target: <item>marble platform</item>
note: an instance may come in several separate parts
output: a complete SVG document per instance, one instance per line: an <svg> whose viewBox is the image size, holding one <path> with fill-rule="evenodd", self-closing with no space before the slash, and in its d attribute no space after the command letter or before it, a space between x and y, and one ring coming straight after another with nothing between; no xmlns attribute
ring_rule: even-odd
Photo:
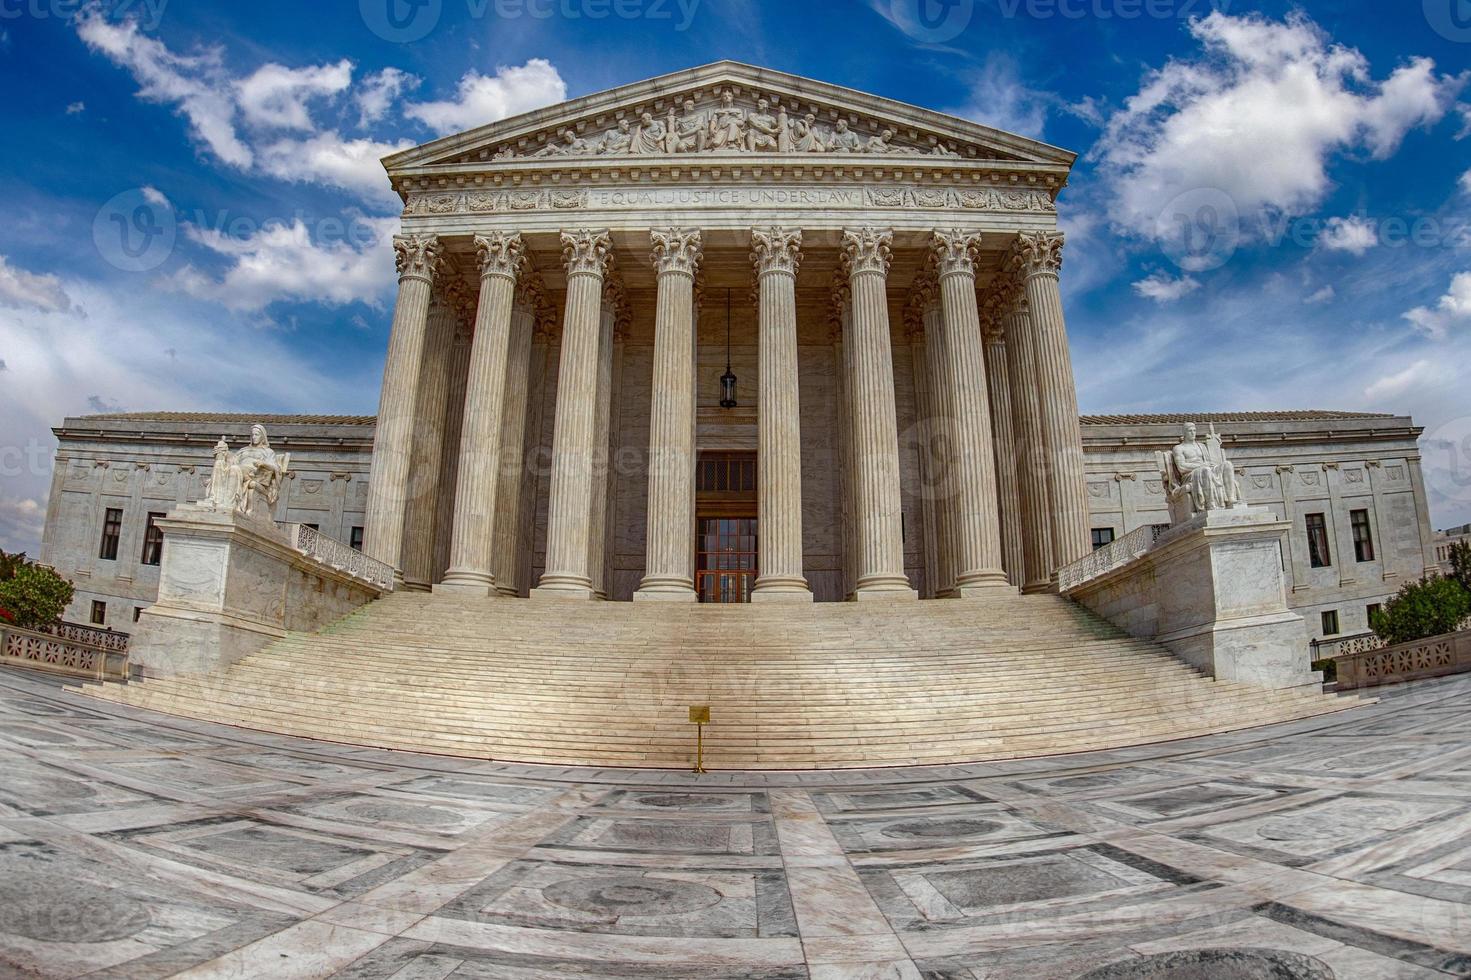
<svg viewBox="0 0 1471 980"><path fill-rule="evenodd" d="M831 772L708 773L518 766L317 743L188 721L81 697L39 674L0 670L0 975L30 977L667 978L1020 978L1231 977L1392 978L1466 976L1471 959L1471 677L1427 680L1385 693L1381 703L1274 727L1091 754L964 766Z"/></svg>

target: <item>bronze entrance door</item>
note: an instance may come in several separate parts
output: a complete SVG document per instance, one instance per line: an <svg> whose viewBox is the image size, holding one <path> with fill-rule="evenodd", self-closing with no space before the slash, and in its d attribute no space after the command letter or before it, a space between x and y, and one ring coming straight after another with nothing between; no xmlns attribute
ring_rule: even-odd
<svg viewBox="0 0 1471 980"><path fill-rule="evenodd" d="M696 590L701 603L748 603L759 569L759 544L756 491L756 459L753 453L701 453L697 470Z"/></svg>

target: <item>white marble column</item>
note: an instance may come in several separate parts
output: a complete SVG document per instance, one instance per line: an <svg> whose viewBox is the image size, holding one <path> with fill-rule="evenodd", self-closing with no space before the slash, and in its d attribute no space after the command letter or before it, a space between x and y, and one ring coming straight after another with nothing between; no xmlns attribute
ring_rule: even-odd
<svg viewBox="0 0 1471 980"><path fill-rule="evenodd" d="M891 260L892 232L867 228L843 233L844 269L852 289L852 329L857 507L858 580L854 598L861 600L880 598L918 598L905 575L902 533L902 511L895 392L886 281Z"/></svg>
<svg viewBox="0 0 1471 980"><path fill-rule="evenodd" d="M848 279L840 275L833 287L831 302L833 327L839 339L835 353L841 392L838 408L842 464L838 478L842 485L843 503L843 522L842 527L844 559L843 598L851 601L856 593L858 573L856 428L854 421L854 365L852 335L852 291Z"/></svg>
<svg viewBox="0 0 1471 980"><path fill-rule="evenodd" d="M924 588L920 589L921 597L934 597L939 579L939 530L937 524L937 501L934 489L936 475L934 461L934 401L927 367L928 357L923 316L923 301L912 292L905 313L905 332L909 347L916 407L917 458L919 478L924 562Z"/></svg>
<svg viewBox="0 0 1471 980"><path fill-rule="evenodd" d="M970 597L1009 584L1002 563L993 437L976 291L974 254L980 243L977 235L957 229L936 232L932 243L942 302L941 328L945 338L945 365L953 443L955 569L957 597Z"/></svg>
<svg viewBox="0 0 1471 980"><path fill-rule="evenodd" d="M612 242L607 231L582 230L562 234L567 287L559 369L549 501L546 569L532 598L593 599L594 593L589 563L596 402L604 281L612 262Z"/></svg>
<svg viewBox="0 0 1471 980"><path fill-rule="evenodd" d="M610 467L610 448L613 359L614 343L618 320L627 302L621 286L616 279L606 278L599 323L598 364L596 386L588 542L589 551L588 566L594 597L599 600L607 600L607 527L609 508L609 489L614 483Z"/></svg>
<svg viewBox="0 0 1471 980"><path fill-rule="evenodd" d="M501 445L512 316L516 287L525 265L525 248L519 234L496 233L474 238L480 273L480 290L462 430L459 476L449 570L437 590L491 596L497 594L492 561L497 489L501 465Z"/></svg>
<svg viewBox="0 0 1471 980"><path fill-rule="evenodd" d="M926 339L925 360L921 368L926 377L929 393L930 416L928 426L930 462L930 480L925 492L933 499L936 541L936 579L933 592L936 598L950 598L955 595L957 546L955 533L957 495L954 452L955 443L953 409L954 399L949 363L947 334L944 329L939 284L932 270L926 270L914 284L914 301L920 311Z"/></svg>
<svg viewBox="0 0 1471 980"><path fill-rule="evenodd" d="M442 441L440 467L440 491L437 497L435 523L434 582L440 582L449 568L459 468L459 458L473 333L475 297L465 288L457 288L452 294L452 305L455 310L456 331L452 349L445 417L445 433Z"/></svg>
<svg viewBox="0 0 1471 980"><path fill-rule="evenodd" d="M697 602L694 581L695 430L690 421L695 418L696 341L694 311L694 284L702 253L702 238L698 230L669 229L652 231L652 260L658 275L650 427L645 574L633 599Z"/></svg>
<svg viewBox="0 0 1471 980"><path fill-rule="evenodd" d="M1047 451L1053 567L1049 574L1091 553L1091 543L1081 431L1074 378L1059 287L1059 274L1062 261L1063 235L1041 232L1019 234L1015 249L1027 295L1038 370L1040 412Z"/></svg>
<svg viewBox="0 0 1471 980"><path fill-rule="evenodd" d="M455 312L451 301L442 287L431 299L417 394L410 471L408 480L402 561L405 588L410 591L428 592L432 584L434 573L435 520L441 491L441 464L455 328Z"/></svg>
<svg viewBox="0 0 1471 980"><path fill-rule="evenodd" d="M1037 392L1038 386L1033 336L1025 292L1018 282L1009 282L1005 295L1008 375L1016 449L1016 467L1023 555L1023 593L1045 592L1050 585L1051 559L1050 499L1047 478L1046 454Z"/></svg>
<svg viewBox="0 0 1471 980"><path fill-rule="evenodd" d="M992 429L1003 568L1011 585L1018 588L1024 585L1024 561L1016 460L1016 444L1012 411L1004 321L1008 313L999 306L1000 298L993 292L984 310L982 327L985 344L985 367Z"/></svg>
<svg viewBox="0 0 1471 980"><path fill-rule="evenodd" d="M772 227L753 230L751 258L757 275L759 318L758 464L758 525L760 537L759 575L752 592L752 602L785 601L812 602L812 594L804 573L802 518L801 439L795 282L801 258L801 230Z"/></svg>
<svg viewBox="0 0 1471 980"><path fill-rule="evenodd" d="M394 239L399 286L381 392L366 512L364 549L367 554L394 567L401 582L403 530L417 396L432 287L443 254L438 236L404 235Z"/></svg>
<svg viewBox="0 0 1471 980"><path fill-rule="evenodd" d="M500 466L496 490L491 567L497 592L506 598L519 596L518 560L519 544L522 534L521 511L531 355L538 310L543 301L541 282L527 272L519 280L512 311L500 443Z"/></svg>

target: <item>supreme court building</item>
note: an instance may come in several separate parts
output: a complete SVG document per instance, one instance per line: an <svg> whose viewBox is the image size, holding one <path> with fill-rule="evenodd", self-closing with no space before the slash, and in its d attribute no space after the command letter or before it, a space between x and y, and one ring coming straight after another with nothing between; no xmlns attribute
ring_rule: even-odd
<svg viewBox="0 0 1471 980"><path fill-rule="evenodd" d="M400 570L407 588L554 598L715 601L792 601L963 596L994 589L1037 590L1091 547L1080 425L1059 285L1066 255L1055 208L1074 154L934 112L770 70L723 62L600 93L414 148L384 161L406 208L395 247L400 275L366 504L365 551ZM547 472L544 500L534 498L538 469Z"/></svg>

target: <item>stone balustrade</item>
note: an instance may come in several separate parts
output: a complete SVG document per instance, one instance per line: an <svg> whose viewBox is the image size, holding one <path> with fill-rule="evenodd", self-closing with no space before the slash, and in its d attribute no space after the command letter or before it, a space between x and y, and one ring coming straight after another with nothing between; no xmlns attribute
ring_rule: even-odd
<svg viewBox="0 0 1471 980"><path fill-rule="evenodd" d="M126 679L128 675L128 655L125 649L109 648L83 637L100 640L108 635L106 631L71 626L76 635L66 636L51 632L41 632L0 624L0 664L7 664L96 681ZM110 634L114 637L127 638L126 634Z"/></svg>
<svg viewBox="0 0 1471 980"><path fill-rule="evenodd" d="M1460 632L1427 638L1413 642L1355 652L1336 657L1338 691L1344 691L1466 672L1471 672L1471 629Z"/></svg>
<svg viewBox="0 0 1471 980"><path fill-rule="evenodd" d="M1156 524L1139 528L1105 546L1058 570L1059 589L1064 593L1130 563L1150 551L1169 528L1169 524Z"/></svg>
<svg viewBox="0 0 1471 980"><path fill-rule="evenodd" d="M355 549L322 534L316 529L304 524L287 524L282 529L287 533L291 546L313 560L370 585L381 592L392 592L394 585L394 570L392 566L370 557Z"/></svg>
<svg viewBox="0 0 1471 980"><path fill-rule="evenodd" d="M122 652L127 650L130 642L130 634L73 623L59 622L43 628L39 632L50 634L64 640L95 647L111 652Z"/></svg>

